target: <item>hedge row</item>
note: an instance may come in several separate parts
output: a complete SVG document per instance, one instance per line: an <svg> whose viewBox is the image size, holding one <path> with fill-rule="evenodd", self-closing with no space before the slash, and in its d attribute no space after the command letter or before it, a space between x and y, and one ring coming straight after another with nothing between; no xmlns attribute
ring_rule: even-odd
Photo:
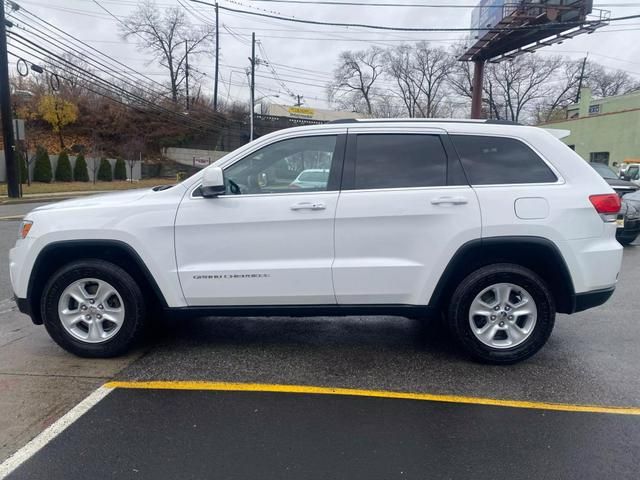
<svg viewBox="0 0 640 480"><path fill-rule="evenodd" d="M60 153L55 171L55 177L52 171L51 161L47 151L43 146L38 146L36 150L35 160L35 164L33 172L33 180L39 182L50 183L54 179L59 182L68 182L72 181L83 182L89 182L90 180L87 163L83 154L78 154L73 170L66 150ZM127 180L125 161L117 158L114 169L106 158L101 158L96 175L96 179L100 181ZM27 162L21 155L18 158L20 164L21 178L24 184L27 180Z"/></svg>

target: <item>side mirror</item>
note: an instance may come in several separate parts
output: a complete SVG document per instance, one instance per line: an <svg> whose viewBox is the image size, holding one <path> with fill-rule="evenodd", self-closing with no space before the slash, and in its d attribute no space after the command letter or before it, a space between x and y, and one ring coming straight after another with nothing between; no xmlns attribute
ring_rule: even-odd
<svg viewBox="0 0 640 480"><path fill-rule="evenodd" d="M206 198L212 198L224 194L226 190L223 171L220 167L207 167L204 171L201 189L202 196Z"/></svg>

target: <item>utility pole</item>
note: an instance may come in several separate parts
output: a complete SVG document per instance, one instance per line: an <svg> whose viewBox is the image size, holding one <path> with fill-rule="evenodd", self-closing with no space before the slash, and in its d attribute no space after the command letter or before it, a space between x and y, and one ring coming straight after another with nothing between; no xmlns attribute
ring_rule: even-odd
<svg viewBox="0 0 640 480"><path fill-rule="evenodd" d="M485 60L474 60L474 70L472 82L472 94L471 117L473 119L478 119L482 118L482 105L483 83Z"/></svg>
<svg viewBox="0 0 640 480"><path fill-rule="evenodd" d="M217 111L218 93L218 87L219 65L219 12L218 3L216 0L215 7L215 41L216 45L215 56L215 69L214 86L213 107L214 111Z"/></svg>
<svg viewBox="0 0 640 480"><path fill-rule="evenodd" d="M189 108L189 74L188 53L188 43L186 39L185 41L185 74L186 96L186 109L188 112Z"/></svg>
<svg viewBox="0 0 640 480"><path fill-rule="evenodd" d="M578 103L580 99L580 91L582 87L583 79L587 60L587 56L584 57L582 64L581 71L579 79L578 87L576 97L575 103Z"/></svg>
<svg viewBox="0 0 640 480"><path fill-rule="evenodd" d="M297 100L295 106L300 107L302 106L303 102L302 100L303 96L301 95L297 95L295 96Z"/></svg>
<svg viewBox="0 0 640 480"><path fill-rule="evenodd" d="M252 32L252 52L250 60L251 64L250 89L250 141L253 141L254 137L254 106L255 84L255 67L256 63L255 54L255 32Z"/></svg>
<svg viewBox="0 0 640 480"><path fill-rule="evenodd" d="M8 67L7 38L6 33L6 20L5 15L4 2L0 2L0 113L2 124L2 129L6 169L6 179L7 183L8 197L13 198L19 198L20 194L18 179L18 171L15 159L15 153L11 98Z"/></svg>

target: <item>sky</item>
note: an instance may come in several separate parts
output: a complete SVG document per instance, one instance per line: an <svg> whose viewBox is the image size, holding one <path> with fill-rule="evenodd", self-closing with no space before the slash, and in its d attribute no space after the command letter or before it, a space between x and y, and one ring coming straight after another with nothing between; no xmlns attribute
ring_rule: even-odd
<svg viewBox="0 0 640 480"><path fill-rule="evenodd" d="M292 95L302 95L305 107L327 108L326 85L330 80L340 51L364 49L372 45L384 47L424 40L435 46L448 47L469 35L463 32L392 32L343 27L308 25L257 17L220 10L220 74L219 95L224 100L248 102L248 85L245 70L249 65L251 31L259 42L258 57L267 59L275 70L261 64L256 71L256 100L264 97L267 102L293 105ZM14 0L21 6L130 67L160 82L168 80L166 70L155 62L150 54L139 47L135 36L127 41L121 38L118 21L102 9L100 5L122 20L136 9L137 0ZM472 8L422 8L402 6L402 3L471 6L474 0L414 0L386 1L397 5L393 7L297 4L243 0L219 0L220 6L306 19L348 23L352 22L407 27L469 27ZM561 44L539 50L535 55L563 54L575 60L588 55L589 59L611 68L624 70L640 79L640 19L612 23L590 35L580 35ZM640 13L640 0L604 0L594 4L594 9L600 8L611 11L611 18ZM209 94L213 89L214 65L213 53L190 57L190 66L203 73L202 88ZM214 21L214 8L186 0L180 0L187 8L189 21L196 26ZM178 0L156 0L157 8L182 7Z"/></svg>

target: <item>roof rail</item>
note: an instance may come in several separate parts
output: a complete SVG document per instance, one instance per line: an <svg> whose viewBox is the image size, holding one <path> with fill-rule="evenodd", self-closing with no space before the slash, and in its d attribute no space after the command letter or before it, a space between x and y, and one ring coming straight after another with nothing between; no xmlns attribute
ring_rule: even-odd
<svg viewBox="0 0 640 480"><path fill-rule="evenodd" d="M338 124L351 123L355 123L358 121L354 118L343 118L345 119L341 119L333 120L326 123L333 124Z"/></svg>
<svg viewBox="0 0 640 480"><path fill-rule="evenodd" d="M372 119L364 118L344 118L330 121L326 123L333 124L366 123L391 122L411 122L434 123L479 123L501 125L522 125L522 124L508 120L484 119L449 119L427 118L391 118L387 119L381 118Z"/></svg>
<svg viewBox="0 0 640 480"><path fill-rule="evenodd" d="M483 122L487 124L506 125L523 125L519 123L509 120L492 119L488 119Z"/></svg>

